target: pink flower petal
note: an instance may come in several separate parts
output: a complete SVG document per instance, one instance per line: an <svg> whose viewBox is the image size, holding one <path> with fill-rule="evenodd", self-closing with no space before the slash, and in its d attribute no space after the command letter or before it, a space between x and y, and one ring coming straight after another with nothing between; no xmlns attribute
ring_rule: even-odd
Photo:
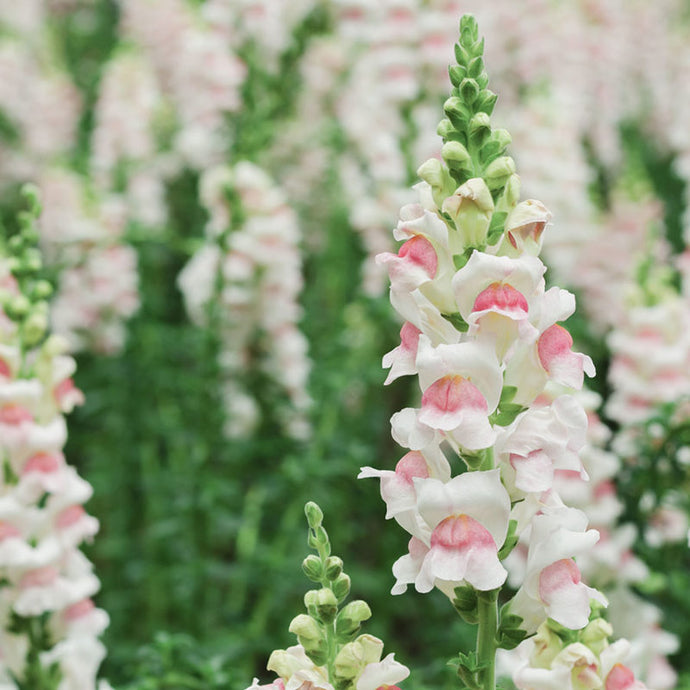
<svg viewBox="0 0 690 690"><path fill-rule="evenodd" d="M487 310L496 311L508 315L515 315L515 318L524 318L527 314L529 309L527 301L521 293L509 284L494 282L482 291L475 300L472 310L474 312L489 311Z"/></svg>
<svg viewBox="0 0 690 690"><path fill-rule="evenodd" d="M467 412L479 412L485 416L489 415L487 401L476 386L467 379L458 375L448 375L439 379L429 386L422 396L422 407L419 417L419 421L433 428L448 431L455 429L463 422Z"/></svg>
<svg viewBox="0 0 690 690"><path fill-rule="evenodd" d="M590 589L581 582L581 575L578 567L572 559L567 558L555 562L543 569L539 576L539 595L546 608L547 615L566 627L573 629L581 629L587 624L590 612Z"/></svg>
<svg viewBox="0 0 690 690"><path fill-rule="evenodd" d="M465 580L477 589L484 591L496 588L505 582L507 573L498 559L496 543L487 529L477 521L465 514L451 516L440 522L432 533L430 550L426 555L415 584L418 591L429 591L433 585L434 580L459 581Z"/></svg>

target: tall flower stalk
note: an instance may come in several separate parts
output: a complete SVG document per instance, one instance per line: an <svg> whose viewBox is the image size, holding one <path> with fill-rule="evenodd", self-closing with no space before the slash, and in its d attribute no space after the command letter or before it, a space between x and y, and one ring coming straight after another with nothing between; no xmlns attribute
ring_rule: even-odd
<svg viewBox="0 0 690 690"><path fill-rule="evenodd" d="M392 472L364 467L359 477L378 477L389 518L394 518L410 535L408 552L394 563L394 595L404 592L410 583L423 594L437 588L444 592L464 619L477 625L477 649L459 655L454 663L461 681L470 689L494 690L497 648L510 649L536 633L555 636L552 655L529 654L533 641L525 643L527 662L514 678L520 688L538 687L526 668L539 668L536 678L553 673L549 666L563 649L558 663L575 674L584 658L604 686L627 650L622 643L601 659L598 654L608 647L608 628L596 636L573 631L586 631L607 599L584 583L574 558L590 549L600 536L588 528L585 514L564 504L553 486L556 469L587 475L578 454L584 444L588 418L573 392L582 387L584 376L595 374L590 357L572 351L572 337L561 323L575 311L575 296L559 287L545 288L545 266L539 258L543 233L552 215L539 200L519 201L519 183L513 159L506 153L511 135L490 125L496 95L489 90L477 25L472 15L460 21L460 41L455 47L456 62L449 70L453 88L437 131L443 139L441 159L430 159L419 168L419 203L403 207L393 237L404 242L397 253L382 253L377 260L389 270L391 303L404 320L400 345L383 358L390 371L386 383L404 375L418 376L422 405L403 409L391 418L393 439L407 450ZM513 597L503 588L508 574L505 561L520 539L526 551L521 583ZM597 642L586 653L579 649L591 639Z"/></svg>
<svg viewBox="0 0 690 690"><path fill-rule="evenodd" d="M88 690L96 688L96 673L106 650L98 638L108 624L108 616L90 599L101 587L90 563L78 548L83 541L92 538L98 530L98 521L86 513L82 505L91 497L92 487L67 464L62 451L67 433L64 415L83 402L83 394L73 384L74 360L65 354L67 342L48 333L48 302L52 286L40 278L42 265L35 222L40 209L34 193L28 192L31 209L20 214L20 232L7 240L0 253L0 453L3 469L0 490L0 687L9 690Z"/></svg>

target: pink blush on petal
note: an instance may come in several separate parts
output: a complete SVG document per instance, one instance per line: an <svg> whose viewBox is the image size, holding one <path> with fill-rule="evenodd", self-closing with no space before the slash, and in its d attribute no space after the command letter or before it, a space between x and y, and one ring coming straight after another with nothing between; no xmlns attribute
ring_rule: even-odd
<svg viewBox="0 0 690 690"><path fill-rule="evenodd" d="M635 687L636 680L633 672L627 667L617 662L612 668L606 678L605 685L605 690L627 690L630 688Z"/></svg>
<svg viewBox="0 0 690 690"><path fill-rule="evenodd" d="M437 525L431 536L431 548L438 547L449 549L466 549L472 547L484 548L489 547L496 549L495 541L486 528L468 515L462 514L447 517Z"/></svg>
<svg viewBox="0 0 690 690"><path fill-rule="evenodd" d="M405 322L402 327L400 333L401 343L402 349L406 352L413 353L416 355L418 348L418 342L421 331L409 322Z"/></svg>
<svg viewBox="0 0 690 690"><path fill-rule="evenodd" d="M547 372L550 372L553 360L558 358L567 357L570 353L573 342L571 335L567 330L558 324L554 324L543 332L538 341L538 353L541 364Z"/></svg>
<svg viewBox="0 0 690 690"><path fill-rule="evenodd" d="M20 537L21 533L17 528L17 527L8 522L0 521L0 542L6 539Z"/></svg>
<svg viewBox="0 0 690 690"><path fill-rule="evenodd" d="M52 566L46 566L28 572L23 576L20 582L20 588L25 589L36 587L43 587L52 584L58 577L58 570Z"/></svg>
<svg viewBox="0 0 690 690"><path fill-rule="evenodd" d="M86 513L83 507L79 505L75 505L67 508L60 512L56 519L56 524L58 528L67 528L78 522Z"/></svg>
<svg viewBox="0 0 690 690"><path fill-rule="evenodd" d="M23 423L33 421L33 416L27 409L19 405L13 404L9 404L0 408L0 423L2 423L14 426L18 426Z"/></svg>
<svg viewBox="0 0 690 690"><path fill-rule="evenodd" d="M64 610L63 615L64 619L68 621L73 621L86 616L94 610L95 606L94 602L89 597L68 607Z"/></svg>
<svg viewBox="0 0 690 690"><path fill-rule="evenodd" d="M407 259L424 270L430 278L434 278L436 274L438 266L438 257L432 244L425 238L421 236L416 236L403 244L398 253L398 257Z"/></svg>
<svg viewBox="0 0 690 690"><path fill-rule="evenodd" d="M8 364L2 359L0 359L0 376L7 378L11 378L11 371Z"/></svg>
<svg viewBox="0 0 690 690"><path fill-rule="evenodd" d="M22 470L23 475L33 472L37 472L47 474L57 471L60 466L60 460L58 456L42 452L41 452L34 455L27 461Z"/></svg>
<svg viewBox="0 0 690 690"><path fill-rule="evenodd" d="M539 596L545 603L549 603L553 593L564 588L581 583L581 574L578 567L572 559L562 559L553 563L542 570L539 579Z"/></svg>
<svg viewBox="0 0 690 690"><path fill-rule="evenodd" d="M429 473L428 466L424 457L419 451L410 451L398 461L395 470L395 474L406 483L412 485L414 478L429 478Z"/></svg>
<svg viewBox="0 0 690 690"><path fill-rule="evenodd" d="M426 389L422 397L422 410L418 419L430 427L448 431L454 429L462 422L463 412L467 409L488 414L488 405L484 397L476 386L467 379L458 375L448 375L439 379Z"/></svg>
<svg viewBox="0 0 690 690"><path fill-rule="evenodd" d="M495 282L482 291L477 297L471 310L475 312L491 310L505 312L521 312L526 315L528 311L528 304L526 299L520 292L510 285Z"/></svg>

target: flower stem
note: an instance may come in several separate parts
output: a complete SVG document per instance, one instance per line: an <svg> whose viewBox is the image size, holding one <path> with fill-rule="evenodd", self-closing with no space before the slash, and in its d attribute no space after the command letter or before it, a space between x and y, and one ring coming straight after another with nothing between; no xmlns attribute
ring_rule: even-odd
<svg viewBox="0 0 690 690"><path fill-rule="evenodd" d="M478 677L482 690L495 690L495 662L497 646L498 610L498 598L499 588L485 592L478 592L478 620L477 643L477 659L479 667Z"/></svg>

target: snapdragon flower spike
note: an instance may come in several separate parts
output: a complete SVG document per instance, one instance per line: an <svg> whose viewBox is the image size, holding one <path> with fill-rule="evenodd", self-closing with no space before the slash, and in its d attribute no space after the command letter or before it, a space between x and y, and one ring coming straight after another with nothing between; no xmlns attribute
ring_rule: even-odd
<svg viewBox="0 0 690 690"><path fill-rule="evenodd" d="M572 351L572 340L562 323L575 309L574 295L557 287L545 288L546 268L538 256L550 213L540 201L519 201L519 182L512 159L504 154L511 137L503 130L493 130L489 118L496 98L488 89L476 23L467 15L461 21L461 37L455 53L459 64L450 68L453 91L444 108L447 117L437 129L444 141L440 159L431 159L419 167L419 204L404 206L393 237L403 244L397 253L387 252L377 258L389 271L391 304L404 320L400 345L385 356L383 365L390 368L387 383L401 376L416 376L422 396L417 407L406 407L391 418L393 440L410 451L394 472L363 467L360 477L378 477L387 511L410 535L407 552L393 564L394 594L402 594L411 583L422 594L436 587L447 595L462 616L479 624L477 657L460 656L457 673L469 687L493 688L496 645L514 646L550 617L567 627L582 628L588 623L592 601L605 602L601 594L584 583L574 558L591 547L599 537L595 530L587 530L585 515L564 506L554 488L556 472L572 472L587 477L578 453L584 444L587 418L573 392L594 369L588 356ZM498 591L509 576L504 563L518 542L526 555L525 575L499 624L497 612ZM443 457L443 473L431 459ZM560 385L558 396L547 392Z"/></svg>
<svg viewBox="0 0 690 690"><path fill-rule="evenodd" d="M275 650L269 658L267 669L277 676L271 684L261 686L256 678L247 690L266 688L274 690L300 690L306 688L325 690L384 690L395 687L409 675L409 669L395 660L394 653L382 658L384 643L370 634L359 634L362 622L372 616L368 605L362 601L353 601L338 609L349 593L349 578L342 570L342 560L331 555L330 541L322 523L323 513L315 503L309 502L305 507L309 530L308 544L319 554L307 556L302 566L305 573L310 580L321 585L321 590L310 590L305 597L308 614L301 614L294 618L289 630L297 635L299 644L284 650ZM401 461L400 475L421 473L428 475L424 459L418 452ZM400 478L392 477L388 481L397 482Z"/></svg>
<svg viewBox="0 0 690 690"><path fill-rule="evenodd" d="M40 306L47 292L38 277L41 265L32 249L37 239L31 214L16 241L10 243L13 255L0 258L0 275L8 264L18 275L10 301L0 301L0 338L4 375L0 377L0 454L3 464L3 490L0 499L0 595L3 601L3 614L13 634L0 635L0 678L10 673L16 678L48 678L47 669L54 666L53 683L58 682L61 690L96 690L98 666L105 655L105 648L98 638L109 623L107 614L94 606L92 598L101 587L90 562L80 551L81 544L92 539L98 530L98 520L88 515L83 506L92 494L92 488L65 460L62 450L68 436L64 415L85 399L74 383L75 362L66 354L67 342L56 336L47 336L47 306ZM25 297L25 309L16 310L17 298ZM35 690L52 690L56 685L37 685Z"/></svg>

